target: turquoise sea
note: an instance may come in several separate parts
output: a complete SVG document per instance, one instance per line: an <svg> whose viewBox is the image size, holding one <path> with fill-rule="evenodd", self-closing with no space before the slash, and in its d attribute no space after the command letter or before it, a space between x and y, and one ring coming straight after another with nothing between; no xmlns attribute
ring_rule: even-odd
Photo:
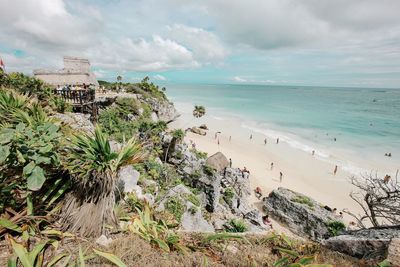
<svg viewBox="0 0 400 267"><path fill-rule="evenodd" d="M395 171L400 165L400 89L315 87L291 86L237 85L168 85L166 93L172 101L179 103L204 105L213 116L222 119L234 116L240 119L240 126L244 129L263 134L267 137L274 138L278 137L295 148L310 152L314 150L322 157L341 157L346 156L359 159L365 162L373 162L377 165L388 166ZM384 153L392 153L392 158L385 157Z"/></svg>

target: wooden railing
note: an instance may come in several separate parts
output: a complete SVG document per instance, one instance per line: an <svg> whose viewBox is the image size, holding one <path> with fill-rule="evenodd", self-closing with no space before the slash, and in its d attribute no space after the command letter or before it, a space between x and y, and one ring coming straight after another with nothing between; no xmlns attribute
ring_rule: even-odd
<svg viewBox="0 0 400 267"><path fill-rule="evenodd" d="M92 104L95 100L95 90L89 89L66 89L62 88L64 89L55 89L55 93L63 98L65 101L70 103L74 105L81 105Z"/></svg>

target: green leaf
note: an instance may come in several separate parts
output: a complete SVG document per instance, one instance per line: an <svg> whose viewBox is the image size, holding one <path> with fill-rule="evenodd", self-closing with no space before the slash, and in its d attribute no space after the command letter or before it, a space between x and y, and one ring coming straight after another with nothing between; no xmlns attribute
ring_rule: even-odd
<svg viewBox="0 0 400 267"><path fill-rule="evenodd" d="M26 175L27 176L31 174L36 165L35 162L31 161L30 163L26 165L23 169L23 175Z"/></svg>
<svg viewBox="0 0 400 267"><path fill-rule="evenodd" d="M69 255L65 253L62 254L60 254L54 257L46 266L46 267L50 267L54 265L58 262L63 258Z"/></svg>
<svg viewBox="0 0 400 267"><path fill-rule="evenodd" d="M33 248L31 252L27 253L30 255L28 255L31 262L34 263L39 254L40 254L47 244L47 242L42 242L44 243L40 243Z"/></svg>
<svg viewBox="0 0 400 267"><path fill-rule="evenodd" d="M79 248L79 263L80 267L85 267L85 262L84 255L82 251L82 247L80 245Z"/></svg>
<svg viewBox="0 0 400 267"><path fill-rule="evenodd" d="M34 267L33 263L30 260L29 255L27 251L22 245L17 243L12 239L11 240L11 244L14 252L17 256L20 261L24 267Z"/></svg>
<svg viewBox="0 0 400 267"><path fill-rule="evenodd" d="M171 251L170 250L170 249L167 243L164 241L160 239L156 238L152 239L156 242L159 247L167 252Z"/></svg>
<svg viewBox="0 0 400 267"><path fill-rule="evenodd" d="M297 257L300 255L295 251L291 250L282 248L278 248L279 251L287 254L293 257Z"/></svg>
<svg viewBox="0 0 400 267"><path fill-rule="evenodd" d="M33 203L32 196L32 192L28 192L26 200L27 200L27 215L32 216L34 214L33 209Z"/></svg>
<svg viewBox="0 0 400 267"><path fill-rule="evenodd" d="M273 266L278 267L283 266L288 263L289 259L288 257L284 257L275 262Z"/></svg>
<svg viewBox="0 0 400 267"><path fill-rule="evenodd" d="M3 164L6 160L10 154L10 150L9 146L0 146L0 164Z"/></svg>
<svg viewBox="0 0 400 267"><path fill-rule="evenodd" d="M115 264L116 266L121 267L126 267L126 265L122 262L120 258L113 254L99 251L95 249L92 250L98 255L104 258L105 258Z"/></svg>
<svg viewBox="0 0 400 267"><path fill-rule="evenodd" d="M22 229L16 224L9 220L4 218L0 218L0 226L1 226L10 230L20 233L22 233Z"/></svg>
<svg viewBox="0 0 400 267"><path fill-rule="evenodd" d="M47 153L49 152L53 149L53 145L52 144L48 144L45 146L40 148L39 151L39 152L45 154L43 153Z"/></svg>
<svg viewBox="0 0 400 267"><path fill-rule="evenodd" d="M7 267L17 267L17 258L15 256L11 256L10 258L9 256L7 263Z"/></svg>
<svg viewBox="0 0 400 267"><path fill-rule="evenodd" d="M26 162L26 161L22 154L19 150L16 150L16 151L18 162L22 164Z"/></svg>
<svg viewBox="0 0 400 267"><path fill-rule="evenodd" d="M27 186L29 190L35 191L39 190L42 186L46 179L44 175L44 172L42 168L38 166L36 166L32 171L31 175L29 176L28 177L27 182Z"/></svg>
<svg viewBox="0 0 400 267"><path fill-rule="evenodd" d="M302 258L298 261L298 262L303 265L310 264L314 261L314 256L307 256Z"/></svg>
<svg viewBox="0 0 400 267"><path fill-rule="evenodd" d="M391 266L390 262L386 259L385 260L379 263L378 264L379 267L390 267Z"/></svg>
<svg viewBox="0 0 400 267"><path fill-rule="evenodd" d="M50 200L46 206L47 207L51 206L57 199L61 196L69 189L70 184L71 183L67 182L66 183L62 185L56 193Z"/></svg>

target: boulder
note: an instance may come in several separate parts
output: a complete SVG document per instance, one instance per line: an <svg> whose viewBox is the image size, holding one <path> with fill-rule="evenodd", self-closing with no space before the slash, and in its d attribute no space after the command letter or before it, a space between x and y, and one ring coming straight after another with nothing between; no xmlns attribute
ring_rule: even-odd
<svg viewBox="0 0 400 267"><path fill-rule="evenodd" d="M111 243L112 243L113 240L110 238L108 238L104 235L102 235L98 238L97 238L95 242L100 245L106 247Z"/></svg>
<svg viewBox="0 0 400 267"><path fill-rule="evenodd" d="M76 113L67 112L65 113L57 113L53 116L62 122L62 124L69 125L72 129L86 133L94 133L95 128L93 124L90 120L90 114Z"/></svg>
<svg viewBox="0 0 400 267"><path fill-rule="evenodd" d="M127 166L123 167L119 170L118 175L119 181L120 179L123 183L124 192L132 192L136 185L141 174L130 165Z"/></svg>
<svg viewBox="0 0 400 267"><path fill-rule="evenodd" d="M229 166L229 162L225 155L220 152L218 152L213 155L209 157L206 161L206 165L207 165L213 168L219 172L223 171L225 168Z"/></svg>
<svg viewBox="0 0 400 267"><path fill-rule="evenodd" d="M205 131L201 129L196 127L192 127L191 129L190 127L190 131L193 133L204 136L206 135L206 132Z"/></svg>
<svg viewBox="0 0 400 267"><path fill-rule="evenodd" d="M203 124L199 126L199 128L204 130L208 130L208 128L206 124Z"/></svg>
<svg viewBox="0 0 400 267"><path fill-rule="evenodd" d="M393 266L400 266L400 238L393 238L390 243L388 249L388 253L387 258L392 265Z"/></svg>
<svg viewBox="0 0 400 267"><path fill-rule="evenodd" d="M195 211L197 212L192 213L192 211L186 211L183 215L181 224L182 230L190 231L209 232L214 232L214 229L212 225L211 225L203 218L202 213L200 209L199 209Z"/></svg>
<svg viewBox="0 0 400 267"><path fill-rule="evenodd" d="M269 196L263 199L263 208L270 216L284 224L292 231L297 234L304 237L309 238L315 241L320 241L331 236L327 225L331 222L340 220L330 212L323 208L323 205L304 195L285 188L279 188L272 191Z"/></svg>
<svg viewBox="0 0 400 267"><path fill-rule="evenodd" d="M395 260L393 252L400 247L396 246L396 239L400 238L400 228L396 229L397 228L376 229L370 228L372 229L366 229L349 232L343 235L336 236L323 241L322 244L329 249L341 252L354 257L361 258L384 258L392 239L394 240L392 248L389 248L389 253L394 261ZM400 266L400 265L392 265L395 266Z"/></svg>

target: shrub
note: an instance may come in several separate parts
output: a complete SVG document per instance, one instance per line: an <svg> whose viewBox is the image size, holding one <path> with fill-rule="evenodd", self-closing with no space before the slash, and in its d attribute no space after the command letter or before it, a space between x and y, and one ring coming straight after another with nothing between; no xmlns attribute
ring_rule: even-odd
<svg viewBox="0 0 400 267"><path fill-rule="evenodd" d="M173 137L180 141L184 139L185 135L185 132L181 129L177 129L173 131L172 134Z"/></svg>
<svg viewBox="0 0 400 267"><path fill-rule="evenodd" d="M343 222L335 220L336 221L332 221L327 224L328 230L331 236L335 236L337 235L346 228Z"/></svg>
<svg viewBox="0 0 400 267"><path fill-rule="evenodd" d="M216 171L214 168L208 165L203 165L203 170L206 175L210 176L214 175L214 174Z"/></svg>
<svg viewBox="0 0 400 267"><path fill-rule="evenodd" d="M231 219L228 223L227 228L226 226L226 231L228 232L232 232L239 233L246 232L248 228L246 224L243 220L239 219Z"/></svg>
<svg viewBox="0 0 400 267"><path fill-rule="evenodd" d="M191 152L194 153L197 159L207 159L208 155L206 152L199 151L196 149L190 149Z"/></svg>
<svg viewBox="0 0 400 267"><path fill-rule="evenodd" d="M179 222L181 221L183 213L185 212L185 208L184 203L183 204L179 197L175 196L173 196L168 199L165 204L164 204L167 211L174 215L175 219Z"/></svg>
<svg viewBox="0 0 400 267"><path fill-rule="evenodd" d="M299 195L291 199L294 202L301 203L299 204L304 204L311 208L315 207L314 206L314 205L310 198L309 198L305 196L301 196Z"/></svg>
<svg viewBox="0 0 400 267"><path fill-rule="evenodd" d="M32 127L30 127L20 122L15 128L5 128L0 131L0 171L2 174L0 177L0 182L2 186L0 190L3 202L0 206L0 210L5 206L10 205L10 201L16 203L9 199L14 198L12 192L16 189L29 192L36 192L40 190L45 182L52 177L52 174L56 172L60 164L58 152L61 134L59 132L59 127L49 122Z"/></svg>
<svg viewBox="0 0 400 267"><path fill-rule="evenodd" d="M234 196L234 190L231 187L227 188L224 192L223 197L226 203L228 203L230 205L232 204L232 200Z"/></svg>

